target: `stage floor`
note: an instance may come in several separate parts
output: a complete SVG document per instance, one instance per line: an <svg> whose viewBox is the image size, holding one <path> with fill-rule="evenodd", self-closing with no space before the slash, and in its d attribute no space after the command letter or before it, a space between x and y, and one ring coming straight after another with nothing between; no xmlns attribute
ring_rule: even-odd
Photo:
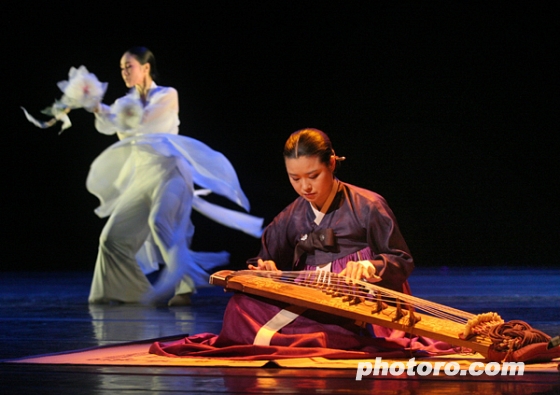
<svg viewBox="0 0 560 395"><path fill-rule="evenodd" d="M405 379L388 377L355 381L356 370L257 368L83 366L75 365L29 365L0 363L0 378L3 394L112 394L197 393L212 394L257 393L280 394L346 394L387 393L412 394L429 393L560 394L560 374L541 376L532 374L505 379L500 377L462 378L428 377L420 379ZM31 273L0 272L0 361L10 359L169 336L207 332L218 333L221 328L223 310L230 295L219 288L202 289L193 299L193 307L148 307L136 305L87 305L87 297L92 273L74 272L52 273L35 272ZM560 334L560 270L544 269L508 269L504 268L472 269L441 268L437 269L417 269L410 280L413 293L417 296L474 313L497 311L505 320L520 319L553 336Z"/></svg>

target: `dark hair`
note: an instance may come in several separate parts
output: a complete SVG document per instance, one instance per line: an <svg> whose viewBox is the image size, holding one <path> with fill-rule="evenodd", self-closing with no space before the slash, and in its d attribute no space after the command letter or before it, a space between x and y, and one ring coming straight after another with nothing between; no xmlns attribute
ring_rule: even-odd
<svg viewBox="0 0 560 395"><path fill-rule="evenodd" d="M141 65L148 63L150 64L150 75L155 82L159 76L157 70L155 57L153 53L147 48L142 46L136 46L127 50L125 53L129 53L135 57Z"/></svg>
<svg viewBox="0 0 560 395"><path fill-rule="evenodd" d="M301 156L317 156L321 162L328 166L333 155L335 155L330 139L325 133L317 129L307 128L292 133L285 144L283 154L285 158L297 158Z"/></svg>

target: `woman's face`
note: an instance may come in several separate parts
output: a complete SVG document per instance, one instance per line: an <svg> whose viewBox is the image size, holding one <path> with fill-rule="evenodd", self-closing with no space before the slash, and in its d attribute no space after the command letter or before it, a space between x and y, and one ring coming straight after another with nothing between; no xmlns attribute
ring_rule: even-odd
<svg viewBox="0 0 560 395"><path fill-rule="evenodd" d="M146 81L146 77L149 76L149 63L142 65L140 63L134 56L129 53L125 53L122 57L120 63L121 73L124 81L127 87L131 88L137 85L142 85Z"/></svg>
<svg viewBox="0 0 560 395"><path fill-rule="evenodd" d="M290 181L295 191L302 197L316 206L320 210L331 192L334 180L333 174L335 163L333 156L328 166L320 161L319 156L301 156L297 158L285 158L285 164Z"/></svg>

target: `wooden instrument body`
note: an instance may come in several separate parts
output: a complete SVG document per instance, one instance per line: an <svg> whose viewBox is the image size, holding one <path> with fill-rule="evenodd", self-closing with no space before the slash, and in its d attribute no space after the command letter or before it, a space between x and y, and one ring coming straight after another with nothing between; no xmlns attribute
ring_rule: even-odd
<svg viewBox="0 0 560 395"><path fill-rule="evenodd" d="M412 335L424 336L436 340L444 341L456 346L466 347L487 357L489 347L492 343L488 337L476 336L463 340L459 335L464 331L464 325L459 323L428 315L414 312L417 321L410 325L410 314L406 311L404 316L398 318L396 306L387 306L379 312L375 312L376 307L374 303L367 301L355 304L346 301L341 297L327 295L322 289L277 281L273 278L268 278L226 270L215 273L211 277L209 283L223 287L227 290L241 292L315 310L389 328L404 331Z"/></svg>

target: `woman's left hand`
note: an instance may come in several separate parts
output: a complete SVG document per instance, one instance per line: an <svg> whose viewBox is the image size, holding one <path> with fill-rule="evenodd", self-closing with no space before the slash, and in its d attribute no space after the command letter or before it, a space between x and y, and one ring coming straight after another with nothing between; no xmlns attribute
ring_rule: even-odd
<svg viewBox="0 0 560 395"><path fill-rule="evenodd" d="M364 280L368 282L373 283L378 282L382 280L376 273L376 268L371 262L367 261L357 262L359 261L348 261L346 268L341 271L340 275L346 276L354 280Z"/></svg>

